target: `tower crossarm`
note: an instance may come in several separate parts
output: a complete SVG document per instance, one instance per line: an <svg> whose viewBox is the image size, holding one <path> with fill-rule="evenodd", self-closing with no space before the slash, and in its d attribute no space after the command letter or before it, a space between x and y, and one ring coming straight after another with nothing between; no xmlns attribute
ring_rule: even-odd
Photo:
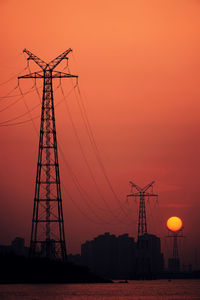
<svg viewBox="0 0 200 300"><path fill-rule="evenodd" d="M183 237L184 239L185 237L183 234L183 229L185 228L181 228L180 230L176 232L170 232L172 231L168 230L168 235L164 237L169 238L174 238L174 234L175 236L176 234L177 238Z"/></svg>
<svg viewBox="0 0 200 300"><path fill-rule="evenodd" d="M127 194L127 198L130 197L136 196L137 197L138 196L139 198L141 194L135 193L130 193L132 194Z"/></svg>
<svg viewBox="0 0 200 300"><path fill-rule="evenodd" d="M147 197L158 197L158 194L150 193L146 193L142 196Z"/></svg>
<svg viewBox="0 0 200 300"><path fill-rule="evenodd" d="M139 186L135 184L131 181L129 183L131 184L132 188L135 187L137 189L135 190L139 190L137 191L141 193L142 191L142 190Z"/></svg>
<svg viewBox="0 0 200 300"><path fill-rule="evenodd" d="M78 78L78 76L76 75L74 75L67 73L55 71L53 71L52 74L52 78Z"/></svg>
<svg viewBox="0 0 200 300"><path fill-rule="evenodd" d="M128 194L127 197L141 197L141 195L144 197L157 197L158 195L158 194L144 193L139 193L141 194L137 193L130 193L132 194Z"/></svg>
<svg viewBox="0 0 200 300"><path fill-rule="evenodd" d="M27 78L43 78L44 76L43 77L43 72L41 71L39 72L34 72L26 75L20 76L19 75L18 79Z"/></svg>
<svg viewBox="0 0 200 300"><path fill-rule="evenodd" d="M152 182L145 186L142 190L144 192L146 192L155 182L156 181L152 181Z"/></svg>
<svg viewBox="0 0 200 300"><path fill-rule="evenodd" d="M53 71L52 74L52 78L78 78L78 76L76 75L74 75L67 73L55 71ZM43 78L45 77L44 72L40 71L41 72L35 72L24 75L23 76L19 76L18 79L27 78Z"/></svg>
<svg viewBox="0 0 200 300"><path fill-rule="evenodd" d="M30 50L25 49L22 51L28 55L27 61L28 60L33 60L38 66L44 70L47 68L48 64L29 51Z"/></svg>
<svg viewBox="0 0 200 300"><path fill-rule="evenodd" d="M48 65L51 70L55 69L58 64L64 59L68 59L67 56L72 50L70 47L69 49L65 51L57 57L51 61Z"/></svg>

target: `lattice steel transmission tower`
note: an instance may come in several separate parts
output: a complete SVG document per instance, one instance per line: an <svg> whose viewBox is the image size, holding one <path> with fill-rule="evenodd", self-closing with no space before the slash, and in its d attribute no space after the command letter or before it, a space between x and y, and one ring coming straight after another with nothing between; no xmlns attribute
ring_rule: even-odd
<svg viewBox="0 0 200 300"><path fill-rule="evenodd" d="M67 257L66 254L66 250L62 204L60 181L58 157L55 119L53 91L53 79L58 78L64 78L77 77L77 76L61 72L55 71L54 70L63 59L68 59L67 55L73 50L69 49L48 63L45 62L26 49L23 50L28 56L27 61L32 60L43 70L18 77L18 79L25 78L43 79L43 92L42 101L41 120L39 140L39 147L35 191L33 213L30 246L30 256L33 257L38 256L65 261Z"/></svg>
<svg viewBox="0 0 200 300"><path fill-rule="evenodd" d="M146 213L145 198L156 197L159 195L153 193L153 187L154 181L142 188L139 186L130 181L131 187L131 194L128 194L127 197L138 197L140 198L139 205L139 209L138 228L138 238L146 233L147 233L147 226ZM148 191L151 186L152 190L150 193L146 191ZM137 190L134 193L133 189Z"/></svg>
<svg viewBox="0 0 200 300"><path fill-rule="evenodd" d="M168 234L167 238L172 238L173 242L173 246L172 257L168 259L168 269L173 272L180 271L180 261L178 247L178 239L179 239L184 237L183 232L183 228L179 229L181 230L176 231L172 231L168 229Z"/></svg>

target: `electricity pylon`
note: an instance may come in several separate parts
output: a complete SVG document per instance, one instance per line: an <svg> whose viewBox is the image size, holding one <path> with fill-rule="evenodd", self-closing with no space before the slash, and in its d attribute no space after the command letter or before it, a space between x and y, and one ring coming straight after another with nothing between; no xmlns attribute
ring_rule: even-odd
<svg viewBox="0 0 200 300"><path fill-rule="evenodd" d="M138 228L138 238L146 233L147 233L147 226L146 215L145 198L148 197L157 197L158 195L153 193L153 191L150 193L147 192L150 187L152 187L153 190L153 187L154 181L142 188L130 181L131 187L131 194L128 194L127 197L138 197L140 198L139 205L139 209ZM134 187L136 191L134 193L133 189Z"/></svg>
<svg viewBox="0 0 200 300"><path fill-rule="evenodd" d="M77 77L77 76L61 72L55 71L54 70L62 60L67 59L67 55L73 50L69 49L48 63L45 62L26 49L24 51L28 56L27 61L32 60L43 70L18 77L18 79L25 78L43 79L43 91L40 129L38 158L36 178L32 225L30 244L30 257L38 256L65 261L67 257L66 254L66 247L64 229L64 225L60 181L58 157L55 119L53 91L53 79L58 78L66 78Z"/></svg>
<svg viewBox="0 0 200 300"><path fill-rule="evenodd" d="M173 247L172 258L169 258L168 263L168 267L170 271L179 271L180 269L179 251L178 250L178 239L184 237L183 232L183 228L181 228L181 229L177 231L173 231L169 229L168 230L168 234L167 238L172 238L173 240Z"/></svg>

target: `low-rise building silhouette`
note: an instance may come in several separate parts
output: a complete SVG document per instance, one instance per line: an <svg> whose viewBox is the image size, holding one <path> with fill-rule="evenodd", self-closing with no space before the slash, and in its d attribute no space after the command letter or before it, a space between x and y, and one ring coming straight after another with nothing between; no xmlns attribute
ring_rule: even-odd
<svg viewBox="0 0 200 300"><path fill-rule="evenodd" d="M67 257L67 261L76 265L81 266L82 264L81 255L79 254L74 254L76 255L70 254L68 254Z"/></svg>
<svg viewBox="0 0 200 300"><path fill-rule="evenodd" d="M24 238L18 237L16 237L11 243L11 245L0 245L0 254L6 255L7 254L11 254L11 253L19 256L23 256L27 257L28 255L29 248L25 246L25 243Z"/></svg>

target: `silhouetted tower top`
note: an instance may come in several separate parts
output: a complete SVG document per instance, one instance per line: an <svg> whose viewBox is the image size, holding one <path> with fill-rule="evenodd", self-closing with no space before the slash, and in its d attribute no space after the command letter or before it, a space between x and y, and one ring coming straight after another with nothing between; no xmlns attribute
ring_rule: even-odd
<svg viewBox="0 0 200 300"><path fill-rule="evenodd" d="M153 193L153 187L154 181L153 181L144 187L142 188L131 181L130 180L131 188L131 193L127 195L127 199L129 197L133 197L137 198L138 197L140 198L139 205L138 227L138 238L143 235L147 233L147 225L146 214L145 199L147 196L149 200L150 197L157 197L158 195ZM151 187L151 192L148 192L148 191Z"/></svg>
<svg viewBox="0 0 200 300"><path fill-rule="evenodd" d="M41 117L38 158L36 178L34 202L30 246L30 257L39 256L54 259L66 260L66 249L64 229L64 224L61 193L59 167L58 159L57 142L55 118L53 90L53 78L69 78L73 77L77 78L77 76L57 71L54 70L62 60L67 59L67 55L72 51L70 48L48 63L45 62L26 49L23 50L28 56L27 60L33 60L42 70L18 77L19 79L26 78L43 79L43 91Z"/></svg>

